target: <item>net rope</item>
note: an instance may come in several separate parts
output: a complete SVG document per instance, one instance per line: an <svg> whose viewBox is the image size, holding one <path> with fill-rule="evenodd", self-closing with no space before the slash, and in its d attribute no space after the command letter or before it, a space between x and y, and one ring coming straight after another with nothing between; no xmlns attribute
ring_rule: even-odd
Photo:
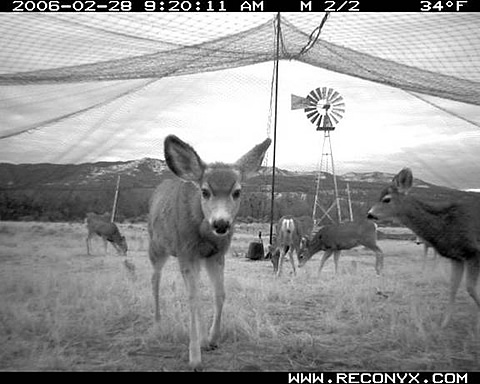
<svg viewBox="0 0 480 384"><path fill-rule="evenodd" d="M33 131L82 114L87 115L160 79L217 71L271 61L274 56L274 14L243 15L235 13L195 14L48 14L27 14L0 14L0 112L17 109L22 118L1 118L0 138L7 138ZM388 14L355 14L341 13L330 15L322 14L286 13L281 16L282 26L280 60L296 60L307 64L401 89L421 97L434 97L480 106L480 14L432 14L414 13ZM76 101L60 111L55 106L66 98ZM477 119L462 117L470 123L479 126Z"/></svg>

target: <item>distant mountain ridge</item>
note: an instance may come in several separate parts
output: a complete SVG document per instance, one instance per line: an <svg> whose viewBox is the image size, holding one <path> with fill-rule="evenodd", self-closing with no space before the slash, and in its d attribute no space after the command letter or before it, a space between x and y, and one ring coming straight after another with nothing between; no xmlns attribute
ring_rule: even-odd
<svg viewBox="0 0 480 384"><path fill-rule="evenodd" d="M150 198L153 191L162 180L174 177L163 159L144 158L138 160L73 164L16 164L0 163L0 220L27 220L60 221L83 220L86 212L110 212L118 178L120 176L120 195L117 214L119 219L144 220L148 212ZM315 196L318 174L311 171L303 172L275 168L274 205L275 216L289 214L300 216L311 214ZM381 190L392 180L393 174L378 172L351 172L335 177L343 213L349 211L347 199L350 196L355 218L364 217L369 207L377 200ZM271 211L272 181L272 167L263 167L258 175L248 180L245 186L239 216L251 220L267 220ZM466 199L478 199L478 193L459 191L430 184L415 178L412 193L428 201L456 201ZM320 182L320 201L328 206L334 201L334 182L332 174L322 172Z"/></svg>
<svg viewBox="0 0 480 384"><path fill-rule="evenodd" d="M52 164L48 163L28 164L20 164L0 163L0 188L10 189L37 188L43 186L85 186L91 184L114 182L119 174L122 178L123 183L130 179L135 179L145 186L156 186L161 178L166 176L170 177L171 173L164 160L149 158L143 158L137 160L72 164ZM393 174L378 172L368 172L362 173L351 172L336 176L338 179L348 182L387 183L393 178ZM277 168L275 172L277 177L308 177L317 179L317 172L311 171L293 171ZM258 177L272 176L272 167L262 167Z"/></svg>

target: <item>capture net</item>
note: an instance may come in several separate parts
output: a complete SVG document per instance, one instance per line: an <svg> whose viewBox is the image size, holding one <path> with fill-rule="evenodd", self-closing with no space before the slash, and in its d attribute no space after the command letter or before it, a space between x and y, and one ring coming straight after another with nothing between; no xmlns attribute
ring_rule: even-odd
<svg viewBox="0 0 480 384"><path fill-rule="evenodd" d="M133 14L50 13L13 14L0 14L0 161L74 163L122 158L161 157L162 138L172 130L179 134L202 130L203 123L219 128L212 134L205 133L202 141L218 140L221 148L211 157L215 159L230 155L230 150L222 148L234 145L240 127L236 125L239 117L245 118L244 127L255 126L252 141L263 138L271 123L271 62L275 57L276 31L280 28L280 65L293 66L293 72L301 75L302 69L294 63L303 63L318 69L318 75L312 78L310 91L323 83L330 72L349 76L406 91L413 97L437 109L439 115L448 114L464 124L455 139L460 141L461 162L471 167L471 176L480 175L475 163L477 151L466 145L479 140L477 132L480 124L480 15L464 13L427 14L423 13L333 13L284 13L278 24L275 14L214 13L182 14L137 13ZM453 184L429 162L428 155L407 153L445 185ZM128 146L133 137L150 137L150 140ZM430 148L426 139L421 153L435 151L435 142ZM288 99L292 90L280 87L282 98ZM190 113L192 104L205 115ZM452 162L452 172L461 165ZM203 98L204 91L209 91L211 97ZM248 104L255 94L255 105ZM439 127L441 134L449 128ZM452 186L463 186L462 180ZM247 120L250 113L256 120ZM152 125L158 127L153 134Z"/></svg>

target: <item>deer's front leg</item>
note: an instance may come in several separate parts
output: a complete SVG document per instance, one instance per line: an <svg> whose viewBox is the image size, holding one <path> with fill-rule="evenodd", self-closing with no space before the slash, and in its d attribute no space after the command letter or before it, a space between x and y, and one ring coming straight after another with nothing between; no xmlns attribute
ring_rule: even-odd
<svg viewBox="0 0 480 384"><path fill-rule="evenodd" d="M190 336L189 353L189 362L191 367L195 370L201 370L201 349L202 327L199 309L198 291L200 267L198 259L196 261L191 259L180 261L180 268L187 290L190 313L190 319L189 332Z"/></svg>
<svg viewBox="0 0 480 384"><path fill-rule="evenodd" d="M206 260L206 269L213 288L214 302L214 314L212 324L209 333L209 335L206 347L210 349L213 349L217 347L220 335L221 321L221 317L225 298L224 279L224 255L220 255L218 256L213 256L207 259Z"/></svg>

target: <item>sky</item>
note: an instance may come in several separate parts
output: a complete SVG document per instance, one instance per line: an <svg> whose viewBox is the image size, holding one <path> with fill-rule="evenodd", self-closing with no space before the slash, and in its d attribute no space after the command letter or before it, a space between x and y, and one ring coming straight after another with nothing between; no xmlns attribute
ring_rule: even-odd
<svg viewBox="0 0 480 384"><path fill-rule="evenodd" d="M65 85L63 92L54 92L50 85L15 89L0 88L0 99L6 95L9 104L3 104L0 125L5 129L19 121L23 124L48 118L54 108L65 112L80 110L95 97L102 98L138 86L138 91L100 108L22 135L0 140L0 162L23 163L41 162L72 163L103 161L122 161L150 157L163 159L163 138L172 133L192 144L204 161L234 162L254 145L273 135L273 113L270 101L273 62L193 75L165 78L152 82L148 79L96 84ZM293 170L318 170L323 137L307 119L303 110L291 110L291 94L303 97L317 87L332 87L341 94L346 104L345 115L331 135L336 173L381 171L395 173L405 166L412 168L413 174L425 181L460 189L480 188L480 171L479 162L480 134L479 127L433 106L413 95L401 90L293 61L280 61L279 66L279 90L277 124L277 167ZM429 97L437 103L448 103L448 109L473 120L478 119L478 107ZM44 104L31 102L45 93ZM271 166L272 151L268 151L268 161Z"/></svg>

